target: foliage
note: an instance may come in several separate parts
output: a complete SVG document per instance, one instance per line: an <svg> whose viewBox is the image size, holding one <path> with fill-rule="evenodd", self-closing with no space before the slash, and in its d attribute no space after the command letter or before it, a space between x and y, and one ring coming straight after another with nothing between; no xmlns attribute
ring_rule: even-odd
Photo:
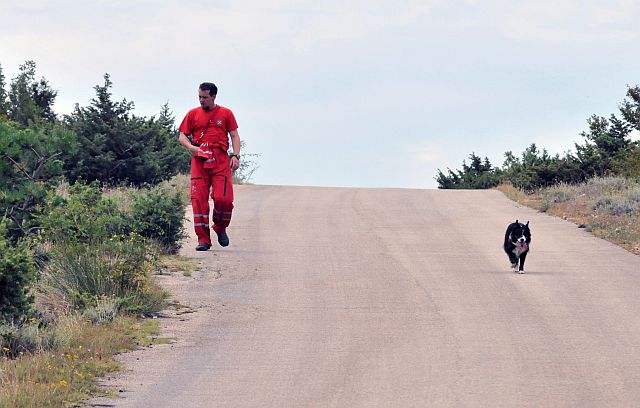
<svg viewBox="0 0 640 408"><path fill-rule="evenodd" d="M172 188L168 183L150 188L128 189L118 195L102 193L98 182L95 181L88 185L78 182L71 185L64 185L47 197L44 214L41 218L42 231L41 236L46 240L54 244L70 242L76 242L89 245L111 239L114 235L129 235L134 233L157 242L166 252L173 253L179 249L179 242L184 236L183 222L184 218L185 204L182 191Z"/></svg>
<svg viewBox="0 0 640 408"><path fill-rule="evenodd" d="M50 86L47 80L43 78L38 81L36 79L36 65L34 61L28 61L19 67L20 73L11 81L9 94L7 94L8 102L3 102L2 98L4 94L4 77L0 83L2 90L0 96L0 114L5 114L11 119L23 127L27 127L36 123L44 121L52 122L57 118L53 110L53 106L57 93Z"/></svg>
<svg viewBox="0 0 640 408"><path fill-rule="evenodd" d="M0 322L4 321L8 322L21 319L30 314L31 308L32 296L30 292L30 286L35 277L35 271L32 260L31 253L25 245L15 246L6 238L6 221L0 218Z"/></svg>
<svg viewBox="0 0 640 408"><path fill-rule="evenodd" d="M80 148L77 152L65 158L65 172L71 181L82 179L88 181L98 180L104 183L114 184L124 181L139 185L146 183L155 183L171 177L184 168L188 158L188 153L181 149L172 126L171 113L165 105L159 119L139 117L132 114L133 103L126 100L114 102L110 90L113 85L108 74L104 75L104 85L95 86L96 96L89 107L83 108L77 105L72 113L64 118L65 125L77 135Z"/></svg>
<svg viewBox="0 0 640 408"><path fill-rule="evenodd" d="M9 231L14 240L31 234L38 226L36 218L47 192L51 186L62 175L62 152L76 150L73 135L57 126L46 126L41 128L21 130L16 128L9 123L0 123L0 155L3 159L0 163L0 210L10 220Z"/></svg>
<svg viewBox="0 0 640 408"><path fill-rule="evenodd" d="M640 180L640 143L634 141L629 148L627 154L623 159L617 158L612 165L613 173L626 177L633 178Z"/></svg>
<svg viewBox="0 0 640 408"><path fill-rule="evenodd" d="M461 170L453 171L448 168L448 175L439 170L435 178L438 182L440 188L446 189L459 188L489 188L501 183L508 183L527 192L561 183L578 183L596 176L623 175L627 177L640 178L640 144L631 140L631 130L640 131L640 86L628 88L627 97L620 106L620 117L613 114L608 118L593 115L587 120L588 130L580 133L584 140L583 144L575 144L575 155L568 152L562 157L558 154L551 157L545 149L539 150L535 144L531 144L522 154L521 158L516 157L511 151L505 152L505 161L502 168L493 168L487 158L483 164L479 157L472 153L470 157L471 165L467 166L464 161Z"/></svg>
<svg viewBox="0 0 640 408"><path fill-rule="evenodd" d="M448 174L446 175L439 169L436 178L441 188L448 189L484 189L494 187L500 183L498 175L486 156L484 161L478 156L473 153L469 156L470 166L463 160L462 169L455 172L448 168Z"/></svg>
<svg viewBox="0 0 640 408"><path fill-rule="evenodd" d="M145 237L153 239L163 246L166 251L170 253L176 253L179 248L179 241L186 236L184 229L184 212L185 208L183 195L179 190L171 191L160 186L150 189L146 189L135 196L132 210L133 226L135 231Z"/></svg>
<svg viewBox="0 0 640 408"><path fill-rule="evenodd" d="M3 73L2 67L0 64L0 121L5 120L8 116L8 97L7 93L5 89L5 83L6 79Z"/></svg>
<svg viewBox="0 0 640 408"><path fill-rule="evenodd" d="M56 304L68 304L73 309L83 311L94 320L104 320L105 316L122 312L156 313L164 304L164 293L152 283L150 274L155 267L160 250L175 252L183 235L184 200L180 191L172 191L168 185L142 189L130 189L113 194L103 194L97 181L88 185L77 183L61 186L47 198L44 214L41 218L43 244L49 244L50 248L46 252L46 260L38 286L40 293L44 299L46 294L56 299L50 309L55 309ZM56 310L43 310L44 315L55 314ZM156 240L161 246L154 245Z"/></svg>
<svg viewBox="0 0 640 408"><path fill-rule="evenodd" d="M71 242L75 242L83 244L92 244L107 240L115 235L126 235L133 231L131 218L122 210L114 200L107 198L103 198L98 182L94 182L88 185L79 182L69 186L64 196L58 191L51 192L47 197L45 211L41 218L42 231L41 236L49 242L56 244Z"/></svg>
<svg viewBox="0 0 640 408"><path fill-rule="evenodd" d="M502 181L510 183L516 187L529 191L544 186L550 186L559 183L571 183L578 182L583 180L581 173L575 171L577 167L566 157L560 157L560 155L550 156L546 149L539 150L535 144L531 144L522 154L521 158L517 158L510 152L505 152L505 159L502 171Z"/></svg>

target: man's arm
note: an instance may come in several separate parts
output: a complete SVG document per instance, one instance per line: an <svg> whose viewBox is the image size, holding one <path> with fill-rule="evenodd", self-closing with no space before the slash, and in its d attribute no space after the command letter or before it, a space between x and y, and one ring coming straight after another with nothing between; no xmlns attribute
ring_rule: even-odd
<svg viewBox="0 0 640 408"><path fill-rule="evenodd" d="M232 144L233 155L240 155L241 141L237 129L229 132ZM240 164L238 157L234 156L231 159L231 168L233 172L238 169Z"/></svg>
<svg viewBox="0 0 640 408"><path fill-rule="evenodd" d="M198 152L198 147L193 145L192 144L191 142L183 132L180 132L179 139L180 144L188 151L190 152L192 156L196 156Z"/></svg>

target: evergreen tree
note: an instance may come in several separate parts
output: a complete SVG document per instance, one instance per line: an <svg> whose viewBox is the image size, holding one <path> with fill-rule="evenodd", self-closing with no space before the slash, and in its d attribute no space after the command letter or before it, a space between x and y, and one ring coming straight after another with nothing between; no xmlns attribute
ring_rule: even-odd
<svg viewBox="0 0 640 408"><path fill-rule="evenodd" d="M634 87L629 87L627 94L628 99L624 100L620 108L621 113L625 121L635 130L640 131L640 86L636 86Z"/></svg>
<svg viewBox="0 0 640 408"><path fill-rule="evenodd" d="M53 105L57 94L50 86L47 80L43 77L38 83L35 79L36 73L36 65L34 61L26 61L20 68L20 73L12 80L8 96L8 102L7 111L9 118L26 128L31 124L41 122L42 120L52 122L56 119L53 109Z"/></svg>
<svg viewBox="0 0 640 408"><path fill-rule="evenodd" d="M35 63L32 61L28 61L20 67L20 74L12 80L9 93L9 108L8 110L10 119L18 123L24 127L28 126L30 122L33 122L40 116L38 106L33 98L31 86L35 79Z"/></svg>
<svg viewBox="0 0 640 408"><path fill-rule="evenodd" d="M500 174L497 170L493 168L488 158L482 159L473 153L469 156L470 162L470 166L463 160L462 169L456 173L448 169L448 175L445 175L442 171L438 169L438 174L436 178L441 189L482 189L494 187L500 183Z"/></svg>
<svg viewBox="0 0 640 408"><path fill-rule="evenodd" d="M40 81L32 83L31 87L33 98L40 111L40 116L45 120L49 122L54 122L57 118L53 110L53 105L58 91L54 91L50 86L48 82L45 78L41 78Z"/></svg>
<svg viewBox="0 0 640 408"><path fill-rule="evenodd" d="M135 104L126 100L119 102L113 101L110 90L113 85L108 74L104 74L104 84L95 86L96 97L91 100L91 105L85 108L76 105L73 112L64 119L66 126L77 134L80 148L76 155L68 157L65 164L67 174L71 181L82 179L86 181L98 180L107 183L129 182L138 185L146 183L155 183L173 176L179 171L188 167L189 155L179 146L173 125L173 117L166 103L162 109L159 119L140 117L131 114Z"/></svg>
<svg viewBox="0 0 640 408"><path fill-rule="evenodd" d="M8 115L8 106L7 93L5 87L6 83L5 82L5 77L3 73L2 67L0 64L0 120L1 120Z"/></svg>

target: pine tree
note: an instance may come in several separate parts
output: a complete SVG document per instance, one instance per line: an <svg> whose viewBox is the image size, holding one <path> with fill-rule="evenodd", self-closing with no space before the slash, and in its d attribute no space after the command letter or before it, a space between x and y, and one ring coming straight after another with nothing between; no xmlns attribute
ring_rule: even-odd
<svg viewBox="0 0 640 408"><path fill-rule="evenodd" d="M7 93L5 87L6 83L5 82L5 77L3 73L2 67L0 64L0 119L7 117L8 113L8 100Z"/></svg>
<svg viewBox="0 0 640 408"><path fill-rule="evenodd" d="M52 122L57 119L53 111L53 106L57 93L50 86L47 80L43 78L39 81L35 81L36 71L36 65L34 61L26 61L20 68L20 73L11 82L6 110L10 119L18 123L25 128L34 123L45 121Z"/></svg>

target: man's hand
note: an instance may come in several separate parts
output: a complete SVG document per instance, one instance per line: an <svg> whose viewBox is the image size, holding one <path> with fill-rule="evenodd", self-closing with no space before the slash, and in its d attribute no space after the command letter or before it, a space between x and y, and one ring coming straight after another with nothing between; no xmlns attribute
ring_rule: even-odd
<svg viewBox="0 0 640 408"><path fill-rule="evenodd" d="M186 135L182 132L180 132L179 139L179 141L182 146L189 151L192 156L197 156L199 147L193 145Z"/></svg>
<svg viewBox="0 0 640 408"><path fill-rule="evenodd" d="M236 171L239 168L240 164L239 160L237 156L232 156L230 162L230 166L232 171Z"/></svg>

